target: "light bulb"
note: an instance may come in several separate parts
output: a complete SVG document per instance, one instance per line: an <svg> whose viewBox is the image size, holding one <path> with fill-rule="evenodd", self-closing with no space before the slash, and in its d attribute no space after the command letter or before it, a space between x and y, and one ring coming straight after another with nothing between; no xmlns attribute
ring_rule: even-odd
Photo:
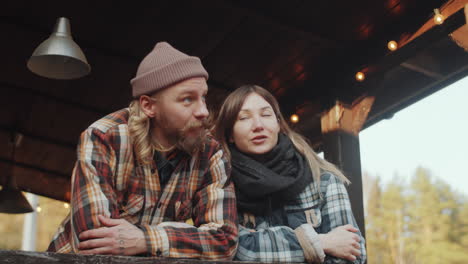
<svg viewBox="0 0 468 264"><path fill-rule="evenodd" d="M43 209L39 206L37 206L36 210L39 214L42 210Z"/></svg>
<svg viewBox="0 0 468 264"><path fill-rule="evenodd" d="M297 114L293 114L292 116L291 114L290 121L293 123L297 123L299 120L299 116Z"/></svg>
<svg viewBox="0 0 468 264"><path fill-rule="evenodd" d="M64 203L63 205L65 209L68 209L69 208L69 204L68 203Z"/></svg>
<svg viewBox="0 0 468 264"><path fill-rule="evenodd" d="M365 77L365 74L362 72L357 72L355 76L356 80L361 82L364 81Z"/></svg>
<svg viewBox="0 0 468 264"><path fill-rule="evenodd" d="M444 22L445 18L440 12L439 9L434 9L434 14L435 12L434 18L433 16L434 22L435 24L440 25Z"/></svg>
<svg viewBox="0 0 468 264"><path fill-rule="evenodd" d="M389 41L387 46L389 50L394 51L398 48L398 43L396 41L392 40L393 41Z"/></svg>

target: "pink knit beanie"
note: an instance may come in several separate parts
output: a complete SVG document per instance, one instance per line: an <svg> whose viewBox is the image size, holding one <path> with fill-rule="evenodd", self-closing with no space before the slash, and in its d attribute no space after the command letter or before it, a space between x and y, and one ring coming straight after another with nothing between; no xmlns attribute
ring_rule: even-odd
<svg viewBox="0 0 468 264"><path fill-rule="evenodd" d="M168 42L160 42L155 45L153 50L143 59L139 66L135 77L131 81L133 98L137 98L141 95L150 95L161 89L193 77L203 77L208 80L208 74L202 65L200 59L197 57L189 56L172 47Z"/></svg>

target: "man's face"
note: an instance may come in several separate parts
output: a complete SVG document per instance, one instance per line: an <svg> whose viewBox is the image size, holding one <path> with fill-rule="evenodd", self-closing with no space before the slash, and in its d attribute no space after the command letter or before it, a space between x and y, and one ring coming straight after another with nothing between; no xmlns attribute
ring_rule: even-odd
<svg viewBox="0 0 468 264"><path fill-rule="evenodd" d="M156 95L154 105L155 114L154 121L154 130L153 134L160 143L165 147L175 146L190 153L195 149L200 146L206 133L207 126L206 121L209 114L206 105L205 99L208 89L205 78L200 77L188 79L161 91Z"/></svg>

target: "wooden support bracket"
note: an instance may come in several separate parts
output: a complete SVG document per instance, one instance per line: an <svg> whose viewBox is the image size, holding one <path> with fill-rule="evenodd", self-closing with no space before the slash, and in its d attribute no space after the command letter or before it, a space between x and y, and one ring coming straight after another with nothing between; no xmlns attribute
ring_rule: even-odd
<svg viewBox="0 0 468 264"><path fill-rule="evenodd" d="M350 107L338 101L331 109L321 115L321 124L322 134L340 130L350 133L356 136L358 135L364 124L375 100L375 97L369 96L360 98L354 102Z"/></svg>
<svg viewBox="0 0 468 264"><path fill-rule="evenodd" d="M468 52L468 2L464 7L465 21L465 25L461 27L452 33L450 36L455 43L466 51Z"/></svg>

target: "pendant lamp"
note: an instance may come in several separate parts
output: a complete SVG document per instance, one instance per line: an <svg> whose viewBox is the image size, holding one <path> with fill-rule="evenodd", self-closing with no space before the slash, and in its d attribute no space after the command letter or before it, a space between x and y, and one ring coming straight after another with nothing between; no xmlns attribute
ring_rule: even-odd
<svg viewBox="0 0 468 264"><path fill-rule="evenodd" d="M91 69L84 54L79 46L74 42L72 38L69 19L62 17L57 19L57 21L53 31L49 38L40 44L34 51L27 63L27 67L34 73L47 78L68 80L69 79L76 79L87 75Z"/></svg>
<svg viewBox="0 0 468 264"><path fill-rule="evenodd" d="M33 208L31 206L28 201L20 190L18 190L13 172L13 164L7 176L4 184L2 190L0 190L0 213L17 214L33 212ZM14 137L12 149L11 158L14 164L15 150L19 144L23 136L18 134Z"/></svg>

